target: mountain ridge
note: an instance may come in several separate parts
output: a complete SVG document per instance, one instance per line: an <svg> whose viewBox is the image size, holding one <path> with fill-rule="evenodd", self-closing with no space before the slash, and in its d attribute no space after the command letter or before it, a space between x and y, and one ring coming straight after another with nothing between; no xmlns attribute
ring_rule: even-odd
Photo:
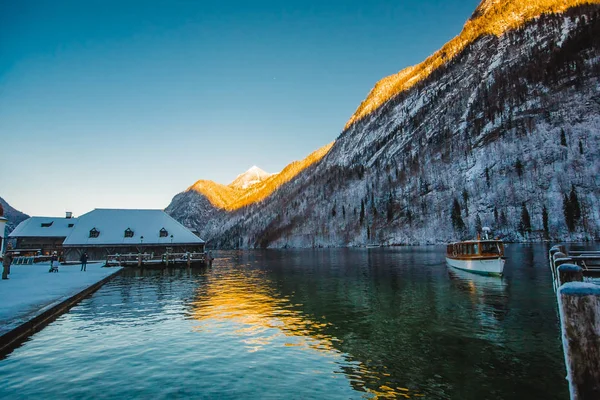
<svg viewBox="0 0 600 400"><path fill-rule="evenodd" d="M412 87L427 77L438 68L450 61L470 44L480 37L486 35L492 35L499 36L509 30L515 29L532 19L536 18L545 13L561 13L570 8L582 5L600 3L598 0L536 0L532 1L514 0L503 1L499 0L483 0L466 23L460 34L455 37L421 63L406 68L398 73L385 77L376 83L365 100L361 103L345 125L344 130L355 124L396 95Z"/></svg>
<svg viewBox="0 0 600 400"><path fill-rule="evenodd" d="M29 215L26 214L19 211L14 208L0 196L0 205L2 206L4 213L4 217L8 220L6 226L6 235L10 234L19 223L29 218Z"/></svg>
<svg viewBox="0 0 600 400"><path fill-rule="evenodd" d="M493 227L505 240L587 240L600 238L600 164L591 162L600 157L600 76L600 9L595 1L593 5L572 7L559 14L544 14L500 36L488 35L480 37L415 85L391 97L362 119L346 128L322 159L287 182L260 203L251 204L234 211L202 215L202 207L173 210L176 218L192 222L216 247L301 247L383 245L442 243L466 235L472 236L479 223ZM583 212L576 231L568 230L563 217L563 198L572 189L578 192ZM453 200L458 203L465 230L457 231L451 222L450 211ZM521 223L524 208L531 214L530 225Z"/></svg>

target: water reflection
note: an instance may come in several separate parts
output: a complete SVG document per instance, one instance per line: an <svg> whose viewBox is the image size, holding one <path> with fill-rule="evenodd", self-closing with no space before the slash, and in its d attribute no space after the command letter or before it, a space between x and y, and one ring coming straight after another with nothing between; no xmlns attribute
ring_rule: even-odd
<svg viewBox="0 0 600 400"><path fill-rule="evenodd" d="M105 398L323 398L332 399L377 398L480 399L542 398L559 400L568 397L551 274L547 264L547 250L539 246L509 246L505 277L500 279L447 270L443 248L352 249L237 252L221 253L211 269L144 270L130 269L49 325L0 363L0 398L22 399Z"/></svg>
<svg viewBox="0 0 600 400"><path fill-rule="evenodd" d="M381 373L369 367L340 350L340 340L330 333L336 329L331 322L323 322L308 315L302 311L304 304L294 303L290 296L283 295L276 290L277 284L270 279L266 271L256 269L249 265L244 264L235 268L230 268L224 265L216 266L204 285L198 287L195 298L190 304L190 317L198 322L194 329L204 332L221 331L244 344L248 352L272 351L276 347L295 347L308 351L314 351L335 361L340 369L334 373L343 373L355 390L363 392L370 398L408 398L412 396L419 397L424 395L404 387L391 387L388 381L390 373Z"/></svg>
<svg viewBox="0 0 600 400"><path fill-rule="evenodd" d="M480 275L448 267L448 274L450 281L457 289L466 294L472 305L475 311L479 326L473 330L476 337L492 341L498 344L502 344L505 332L501 323L504 319L508 310L507 282L500 277Z"/></svg>

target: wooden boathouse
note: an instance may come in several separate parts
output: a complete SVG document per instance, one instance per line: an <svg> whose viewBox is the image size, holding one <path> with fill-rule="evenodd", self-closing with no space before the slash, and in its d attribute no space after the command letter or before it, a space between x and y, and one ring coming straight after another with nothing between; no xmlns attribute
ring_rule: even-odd
<svg viewBox="0 0 600 400"><path fill-rule="evenodd" d="M77 222L77 218L73 218L71 213L67 212L65 218L55 217L31 217L21 223L10 233L9 238L16 240L16 245L13 251L23 256L47 256L56 251L60 256L63 253L62 246L66 238L72 233Z"/></svg>
<svg viewBox="0 0 600 400"><path fill-rule="evenodd" d="M166 254L176 254L181 255L194 254L194 258L200 259L199 254L204 254L205 242L187 228L161 210L117 209L96 209L79 217L76 225L71 233L65 240L63 244L64 257L67 262L78 262L82 254L86 251L89 260L107 260L109 256L122 255L121 260L131 262L134 254L136 260L140 254L145 258L150 258L154 259L161 258Z"/></svg>

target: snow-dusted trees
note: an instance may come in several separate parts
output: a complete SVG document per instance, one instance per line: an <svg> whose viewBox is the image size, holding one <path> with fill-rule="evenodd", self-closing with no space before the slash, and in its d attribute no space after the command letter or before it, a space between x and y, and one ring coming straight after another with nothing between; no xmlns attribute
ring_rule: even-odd
<svg viewBox="0 0 600 400"><path fill-rule="evenodd" d="M526 235L532 231L531 224L531 220L530 215L526 207L525 203L523 203L521 209L521 216L519 224L519 231L522 235Z"/></svg>
<svg viewBox="0 0 600 400"><path fill-rule="evenodd" d="M455 231L462 232L465 230L465 225L461 215L461 211L460 204L456 198L454 198L452 207L451 212L451 217L452 225L455 230Z"/></svg>
<svg viewBox="0 0 600 400"><path fill-rule="evenodd" d="M579 202L576 191L573 184L569 195L565 194L563 201L563 211L565 219L566 224L570 232L576 231L575 230L577 222L581 219L581 210Z"/></svg>
<svg viewBox="0 0 600 400"><path fill-rule="evenodd" d="M542 220L544 236L544 239L547 240L549 239L549 219L548 212L546 206L543 206L542 213Z"/></svg>

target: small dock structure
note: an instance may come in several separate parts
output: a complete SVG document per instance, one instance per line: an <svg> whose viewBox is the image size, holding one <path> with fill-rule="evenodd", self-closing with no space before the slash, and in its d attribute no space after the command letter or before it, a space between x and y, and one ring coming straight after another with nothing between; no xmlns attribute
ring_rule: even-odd
<svg viewBox="0 0 600 400"><path fill-rule="evenodd" d="M211 253L199 252L171 253L168 252L160 255L141 253L113 254L107 256L105 266L138 267L182 267L211 266L214 259Z"/></svg>
<svg viewBox="0 0 600 400"><path fill-rule="evenodd" d="M566 246L553 246L549 252L549 263L552 271L554 288L556 292L561 324L563 346L570 390L570 396L572 400L596 400L600 398L600 251L567 251Z"/></svg>

